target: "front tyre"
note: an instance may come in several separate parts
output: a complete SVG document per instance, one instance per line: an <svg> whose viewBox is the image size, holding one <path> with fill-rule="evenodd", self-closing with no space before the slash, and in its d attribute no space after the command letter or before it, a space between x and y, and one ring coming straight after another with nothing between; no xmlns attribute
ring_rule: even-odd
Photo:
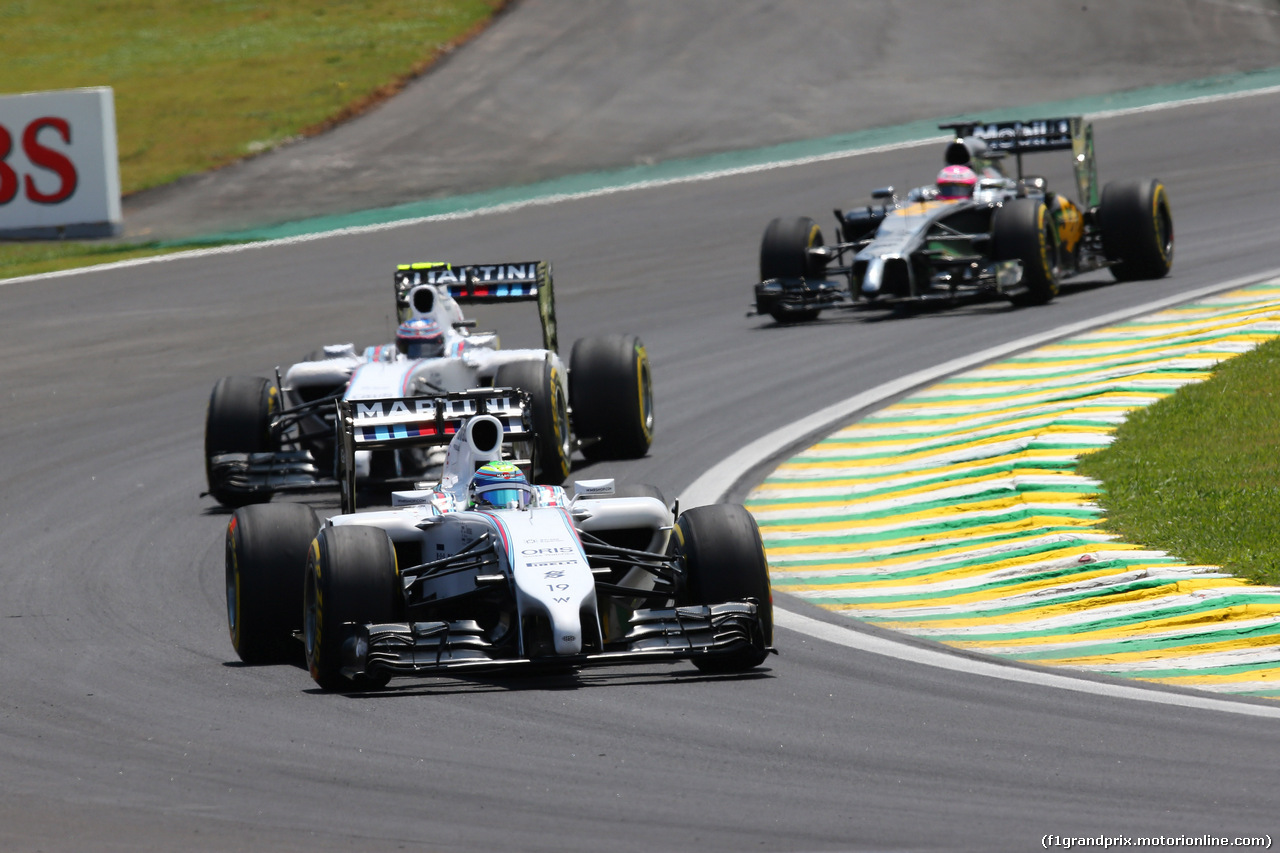
<svg viewBox="0 0 1280 853"><path fill-rule="evenodd" d="M676 522L672 547L677 558L682 561L686 572L686 589L676 603L708 605L751 599L756 600L762 632L757 642L728 654L718 654L692 659L701 671L712 673L740 672L754 668L765 660L772 642L772 600L768 566L757 524L752 516L740 505L718 504L694 508L682 513Z"/></svg>
<svg viewBox="0 0 1280 853"><path fill-rule="evenodd" d="M320 526L316 514L308 505L286 503L239 508L233 515L226 530L226 589L228 622L233 646L242 661L249 664L279 663L287 661L298 652L292 633L301 628L299 605L302 599L304 574L309 546Z"/></svg>
<svg viewBox="0 0 1280 853"><path fill-rule="evenodd" d="M206 413L205 444L206 475L209 492L221 505L234 508L270 500L270 493L245 494L227 490L212 477L212 456L222 453L254 453L274 450L271 435L271 421L279 407L278 392L274 384L261 377L231 376L220 379L212 390Z"/></svg>
<svg viewBox="0 0 1280 853"><path fill-rule="evenodd" d="M1042 305L1051 301L1059 292L1059 235L1051 214L1041 198L1027 197L1006 201L995 213L992 229L992 256L995 261L1020 260L1023 270L1022 279L1025 289L1010 299L1016 305Z"/></svg>
<svg viewBox="0 0 1280 853"><path fill-rule="evenodd" d="M304 640L307 665L314 680L325 690L334 691L374 689L385 686L389 676L361 676L353 680L342 673L343 646L352 633L352 624L399 622L405 608L393 544L387 533L380 528L352 525L324 527L310 544L305 571L303 601Z"/></svg>
<svg viewBox="0 0 1280 853"><path fill-rule="evenodd" d="M772 279L789 280L802 279L820 281L826 279L826 262L809 254L810 248L824 245L823 235L818 225L810 217L776 217L768 224L762 239L760 251L760 281ZM820 309L791 307L777 302L766 309L778 323L806 322L816 319Z"/></svg>
<svg viewBox="0 0 1280 853"><path fill-rule="evenodd" d="M536 482L548 485L560 485L570 473L572 442L567 400L558 367L549 359L502 364L495 373L494 387L514 387L525 391L531 396L531 417L534 434Z"/></svg>
<svg viewBox="0 0 1280 853"><path fill-rule="evenodd" d="M1104 253L1108 260L1114 262L1110 269L1116 281L1156 279L1166 276L1171 269L1174 249L1174 233L1171 209L1164 185L1158 180L1144 178L1110 182L1104 187L1097 215Z"/></svg>
<svg viewBox="0 0 1280 853"><path fill-rule="evenodd" d="M641 458L648 452L653 439L654 415L651 372L646 350L641 340L635 335L608 335L575 341L570 358L569 385L575 433L582 443L583 454L590 460L632 458Z"/></svg>

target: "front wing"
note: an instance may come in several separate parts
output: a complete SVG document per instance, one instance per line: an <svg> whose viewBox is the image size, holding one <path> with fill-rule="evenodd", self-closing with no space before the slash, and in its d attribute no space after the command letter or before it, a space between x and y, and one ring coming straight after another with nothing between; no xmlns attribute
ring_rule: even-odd
<svg viewBox="0 0 1280 853"><path fill-rule="evenodd" d="M212 455L208 461L209 469L208 476L211 492L265 500L273 494L287 492L303 492L335 487L338 483L331 478L325 479L321 477L312 455L308 450L248 453L222 453Z"/></svg>
<svg viewBox="0 0 1280 853"><path fill-rule="evenodd" d="M599 652L534 659L496 656L481 627L472 621L394 623L359 625L344 644L342 673L349 678L366 675L426 676L461 670L485 670L546 665L594 666L648 663L732 654L746 647L765 648L764 633L757 602L749 601L634 611L626 638Z"/></svg>

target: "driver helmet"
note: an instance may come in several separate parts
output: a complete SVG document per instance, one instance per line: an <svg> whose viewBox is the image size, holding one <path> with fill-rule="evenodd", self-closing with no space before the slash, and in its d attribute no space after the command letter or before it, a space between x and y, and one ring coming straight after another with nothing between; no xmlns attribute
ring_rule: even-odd
<svg viewBox="0 0 1280 853"><path fill-rule="evenodd" d="M396 333L396 345L398 350L410 358L433 358L441 356L444 351L444 338L437 321L428 317L416 317L400 324Z"/></svg>
<svg viewBox="0 0 1280 853"><path fill-rule="evenodd" d="M963 199L972 197L977 183L977 175L970 167L962 165L950 165L943 168L938 174L936 181L939 199Z"/></svg>
<svg viewBox="0 0 1280 853"><path fill-rule="evenodd" d="M524 474L514 463L501 460L494 460L486 463L476 470L469 489L471 506L481 508L502 508L517 507L522 508L528 505L532 491Z"/></svg>

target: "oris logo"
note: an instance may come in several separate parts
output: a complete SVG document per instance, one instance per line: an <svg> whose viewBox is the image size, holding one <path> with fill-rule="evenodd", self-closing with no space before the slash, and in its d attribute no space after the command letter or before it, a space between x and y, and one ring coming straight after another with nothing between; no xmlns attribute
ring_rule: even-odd
<svg viewBox="0 0 1280 853"><path fill-rule="evenodd" d="M567 545L557 546L534 548L528 548L522 549L520 553L524 556L546 556L568 554L576 553L576 549L573 546Z"/></svg>

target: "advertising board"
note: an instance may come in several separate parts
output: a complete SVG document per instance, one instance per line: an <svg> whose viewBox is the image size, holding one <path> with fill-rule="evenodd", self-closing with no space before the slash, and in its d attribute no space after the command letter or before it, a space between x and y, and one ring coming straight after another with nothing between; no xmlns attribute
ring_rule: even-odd
<svg viewBox="0 0 1280 853"><path fill-rule="evenodd" d="M122 222L113 91L109 86L0 96L0 238L21 239L99 237L120 234Z"/></svg>

